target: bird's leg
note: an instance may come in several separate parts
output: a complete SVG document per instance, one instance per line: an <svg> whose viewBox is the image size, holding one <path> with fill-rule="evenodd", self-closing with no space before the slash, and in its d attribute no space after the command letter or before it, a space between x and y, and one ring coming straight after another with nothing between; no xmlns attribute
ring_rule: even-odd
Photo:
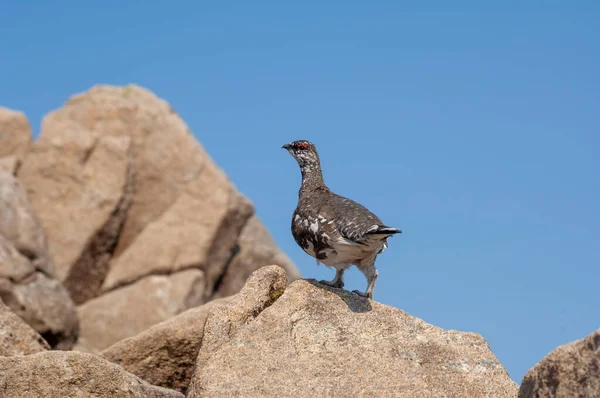
<svg viewBox="0 0 600 398"><path fill-rule="evenodd" d="M373 263L370 265L363 268L359 268L362 273L366 276L367 280L367 288L365 293L355 290L352 292L358 295L364 297L371 299L373 298L373 292L375 287L375 283L378 276L378 272Z"/></svg>
<svg viewBox="0 0 600 398"><path fill-rule="evenodd" d="M342 288L344 287L343 276L345 269L341 268L336 268L336 273L334 279L331 281L321 280L320 283L333 287L338 288Z"/></svg>

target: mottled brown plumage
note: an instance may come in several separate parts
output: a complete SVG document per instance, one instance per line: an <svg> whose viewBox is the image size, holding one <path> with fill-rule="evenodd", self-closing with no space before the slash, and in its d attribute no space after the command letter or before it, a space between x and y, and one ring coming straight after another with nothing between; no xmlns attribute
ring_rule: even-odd
<svg viewBox="0 0 600 398"><path fill-rule="evenodd" d="M298 140L282 146L297 160L301 170L302 179L297 206L293 214L291 228L294 239L305 252L327 266L336 268L336 275L332 281L320 281L323 283L340 288L344 286L343 279L343 272L352 265L356 265L367 278L368 285L365 293L354 290L355 293L372 298L376 279L378 274L374 264L377 256L387 247L387 238L402 230L384 225L380 219L366 208L352 200L333 193L324 183L319 156L313 143L305 140Z"/></svg>

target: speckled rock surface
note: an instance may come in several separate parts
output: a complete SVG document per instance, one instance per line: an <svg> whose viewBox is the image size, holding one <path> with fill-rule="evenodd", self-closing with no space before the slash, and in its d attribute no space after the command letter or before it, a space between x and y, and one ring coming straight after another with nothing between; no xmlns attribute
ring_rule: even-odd
<svg viewBox="0 0 600 398"><path fill-rule="evenodd" d="M515 398L518 388L495 357L484 339L479 334L445 330L431 325L398 309L369 300L343 290L325 287L314 281L296 280L278 297L282 289L272 288L270 294L249 295L242 299L243 291L252 292L251 278L238 297L226 306L217 308L209 314L204 331L204 335L188 397L272 396L285 397L454 397L458 398L497 397Z"/></svg>

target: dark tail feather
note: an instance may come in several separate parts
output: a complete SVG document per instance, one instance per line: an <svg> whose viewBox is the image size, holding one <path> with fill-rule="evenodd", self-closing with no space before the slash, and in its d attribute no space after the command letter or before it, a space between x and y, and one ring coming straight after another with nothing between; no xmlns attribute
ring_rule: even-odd
<svg viewBox="0 0 600 398"><path fill-rule="evenodd" d="M394 234L398 233L402 233L402 230L398 228L394 228L385 226L379 226L376 230L368 232L370 234L395 235Z"/></svg>

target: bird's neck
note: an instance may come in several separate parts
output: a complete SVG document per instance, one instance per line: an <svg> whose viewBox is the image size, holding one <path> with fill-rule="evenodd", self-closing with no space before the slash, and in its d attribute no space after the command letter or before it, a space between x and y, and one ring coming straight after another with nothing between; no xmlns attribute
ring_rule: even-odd
<svg viewBox="0 0 600 398"><path fill-rule="evenodd" d="M303 165L300 166L302 177L302 184L300 190L300 194L311 191L321 188L325 187L321 168L318 163L312 163Z"/></svg>

